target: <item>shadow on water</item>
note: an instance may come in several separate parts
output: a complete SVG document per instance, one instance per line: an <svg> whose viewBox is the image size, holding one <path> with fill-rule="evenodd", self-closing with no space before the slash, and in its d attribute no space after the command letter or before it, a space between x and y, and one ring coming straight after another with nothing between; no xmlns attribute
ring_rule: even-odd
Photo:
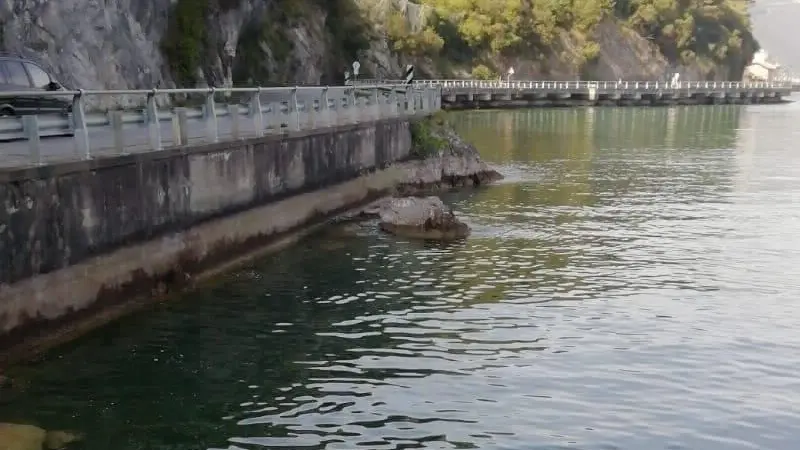
<svg viewBox="0 0 800 450"><path fill-rule="evenodd" d="M49 429L74 429L87 433L78 449L397 449L408 448L557 449L665 448L686 449L795 448L800 386L792 377L800 360L797 315L787 311L788 297L800 295L800 286L784 280L780 290L774 289L779 275L786 277L786 252L800 252L786 229L800 214L791 202L800 192L796 172L800 164L785 153L786 125L800 116L786 109L687 107L463 112L452 115L455 126L510 177L498 186L444 196L474 228L469 240L448 245L405 241L379 233L373 225L333 228L227 276L207 288L119 321L48 354L42 362L13 372L26 388L0 399L0 421L37 424ZM774 226L758 221L770 201L778 209L770 212Z"/></svg>

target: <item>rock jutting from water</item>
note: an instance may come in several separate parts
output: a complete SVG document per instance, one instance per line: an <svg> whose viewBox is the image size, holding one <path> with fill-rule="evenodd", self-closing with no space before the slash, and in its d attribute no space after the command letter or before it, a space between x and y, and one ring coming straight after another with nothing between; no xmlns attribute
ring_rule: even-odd
<svg viewBox="0 0 800 450"><path fill-rule="evenodd" d="M52 430L46 430L32 425L7 423L0 423L0 449L7 450L58 450L66 448L71 443L81 439L81 435L64 431Z"/></svg>
<svg viewBox="0 0 800 450"><path fill-rule="evenodd" d="M423 239L452 240L467 237L470 231L468 225L457 218L451 209L444 204L439 197L431 196L427 197L414 197L392 198L384 202L380 207L378 212L380 228L386 232L401 236Z"/></svg>

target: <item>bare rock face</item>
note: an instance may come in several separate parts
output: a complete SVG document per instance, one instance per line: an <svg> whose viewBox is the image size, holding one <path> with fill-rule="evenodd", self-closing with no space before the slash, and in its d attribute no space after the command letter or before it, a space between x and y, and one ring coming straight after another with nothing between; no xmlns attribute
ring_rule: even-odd
<svg viewBox="0 0 800 450"><path fill-rule="evenodd" d="M413 238L426 239L449 240L463 238L469 235L469 227L458 219L451 210L437 197L416 197L392 198L382 205L379 212L380 226L384 231L394 234Z"/></svg>

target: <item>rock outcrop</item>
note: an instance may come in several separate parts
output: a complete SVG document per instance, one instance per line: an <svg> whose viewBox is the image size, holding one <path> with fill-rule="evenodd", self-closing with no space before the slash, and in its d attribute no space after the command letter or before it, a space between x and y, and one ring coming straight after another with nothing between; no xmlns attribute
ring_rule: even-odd
<svg viewBox="0 0 800 450"><path fill-rule="evenodd" d="M458 219L450 208L445 205L439 197L414 197L392 198L382 204L378 212L380 220L380 226L384 231L401 236L422 239L449 240L463 238L469 235L469 227Z"/></svg>
<svg viewBox="0 0 800 450"><path fill-rule="evenodd" d="M431 118L422 119L412 124L412 136L414 159L397 165L403 170L404 178L397 188L398 195L406 195L423 193L462 187L486 185L504 177L482 160L476 147L459 136L441 116L435 116Z"/></svg>
<svg viewBox="0 0 800 450"><path fill-rule="evenodd" d="M71 443L80 439L80 436L66 431L50 431L31 425L7 423L0 423L0 449L5 450L60 450L65 448Z"/></svg>

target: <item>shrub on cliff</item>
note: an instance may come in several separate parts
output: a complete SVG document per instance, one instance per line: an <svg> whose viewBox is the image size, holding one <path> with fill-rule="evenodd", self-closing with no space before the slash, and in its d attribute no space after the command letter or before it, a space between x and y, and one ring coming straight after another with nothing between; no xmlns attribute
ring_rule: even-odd
<svg viewBox="0 0 800 450"><path fill-rule="evenodd" d="M446 123L443 117L443 113L441 112L429 117L413 121L410 124L411 137L412 141L411 156L416 159L424 159L439 154L443 148L447 145L447 141L436 132L436 128L441 128Z"/></svg>
<svg viewBox="0 0 800 450"><path fill-rule="evenodd" d="M588 37L596 25L606 17L614 17L655 43L669 60L684 63L695 63L700 59L731 68L734 72L741 71L757 47L751 29L746 0L493 0L418 0L434 10L436 32L445 37L444 48L452 47L450 40L460 39L473 56L487 51L497 54L512 52L536 46L549 47L562 30L568 30L579 36ZM578 64L592 60L598 55L599 47L588 38L580 51ZM427 28L425 41L438 42ZM439 49L434 47L430 53L435 53Z"/></svg>

